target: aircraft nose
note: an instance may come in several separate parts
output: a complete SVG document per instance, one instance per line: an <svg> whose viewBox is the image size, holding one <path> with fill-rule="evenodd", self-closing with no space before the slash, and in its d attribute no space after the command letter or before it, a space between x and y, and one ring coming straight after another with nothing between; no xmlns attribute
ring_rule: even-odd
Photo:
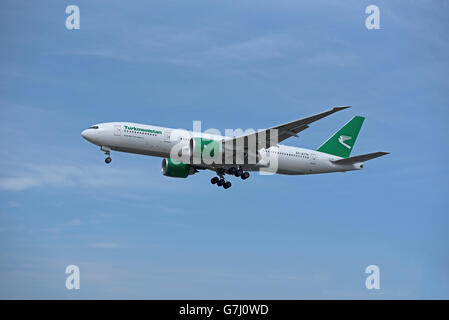
<svg viewBox="0 0 449 320"><path fill-rule="evenodd" d="M86 129L81 132L81 136L86 140L92 143L95 143L95 133L93 129Z"/></svg>
<svg viewBox="0 0 449 320"><path fill-rule="evenodd" d="M81 132L81 136L85 139L88 140L88 135L89 137L88 130L89 129L86 129Z"/></svg>

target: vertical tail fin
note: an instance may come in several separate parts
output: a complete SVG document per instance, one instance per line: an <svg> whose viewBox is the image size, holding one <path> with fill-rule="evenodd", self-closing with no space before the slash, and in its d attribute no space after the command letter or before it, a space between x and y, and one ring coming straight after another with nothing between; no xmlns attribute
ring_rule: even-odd
<svg viewBox="0 0 449 320"><path fill-rule="evenodd" d="M345 158L349 157L358 135L365 118L360 116L355 116L316 150L318 151L326 153Z"/></svg>

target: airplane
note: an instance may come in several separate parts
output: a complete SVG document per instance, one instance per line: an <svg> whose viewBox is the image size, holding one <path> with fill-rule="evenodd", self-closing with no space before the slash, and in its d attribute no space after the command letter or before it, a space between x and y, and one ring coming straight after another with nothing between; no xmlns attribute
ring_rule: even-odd
<svg viewBox="0 0 449 320"><path fill-rule="evenodd" d="M98 146L106 155L105 161L108 165L112 160L110 155L111 151L115 151L159 157L163 158L161 168L162 175L178 178L185 178L202 170L211 170L217 174L211 179L211 183L226 189L231 187L231 182L225 179L225 175L239 177L243 180L249 179L250 172L259 171L275 174L298 175L343 172L363 169L364 162L379 157L389 154L388 152L377 152L349 157L365 118L360 116L355 116L318 148L313 150L278 144L291 137L298 137L298 133L308 128L314 122L351 106L342 106L333 108L324 112L269 128L235 136L224 136L186 130L127 122L110 122L96 124L84 130L81 134L84 139Z"/></svg>

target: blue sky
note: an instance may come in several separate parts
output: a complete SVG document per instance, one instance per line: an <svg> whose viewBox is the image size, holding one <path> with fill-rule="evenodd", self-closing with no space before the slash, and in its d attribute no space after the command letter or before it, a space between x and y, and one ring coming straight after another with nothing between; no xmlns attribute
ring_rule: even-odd
<svg viewBox="0 0 449 320"><path fill-rule="evenodd" d="M0 298L167 298L356 299L449 298L448 179L449 62L448 3L444 1L255 1L202 1L3 1L0 5L0 119ZM354 114L367 117L352 154L387 151L392 154L366 163L364 171L312 176L253 176L244 182L235 180L232 188L225 191L209 185L212 173L203 172L180 181L160 175L160 159L114 152L112 164L106 166L102 152L82 139L79 132L94 122L128 121L191 129L193 120L201 120L204 128L263 128L320 112L336 105L350 105L354 107L322 120L285 144L315 149ZM365 267L372 264L380 266L382 288L374 292L365 289ZM68 31L65 27L65 6L77 3L81 13L81 30ZM73 263L81 267L81 290L65 289L65 267ZM381 30L365 29L365 7L371 4L379 5Z"/></svg>

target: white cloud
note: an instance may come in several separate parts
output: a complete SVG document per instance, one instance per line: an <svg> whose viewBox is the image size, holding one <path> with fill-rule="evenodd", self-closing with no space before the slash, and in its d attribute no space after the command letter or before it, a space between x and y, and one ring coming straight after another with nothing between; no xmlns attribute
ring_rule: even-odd
<svg viewBox="0 0 449 320"><path fill-rule="evenodd" d="M125 172L110 167L98 166L53 165L24 165L19 174L11 177L4 177L0 178L0 189L8 191L19 191L37 187L71 187L76 186L94 188L102 187L115 188L122 186L128 181L133 181L133 187L140 187L144 186L148 188L145 180L140 179L141 173L135 169L129 169Z"/></svg>
<svg viewBox="0 0 449 320"><path fill-rule="evenodd" d="M11 191L23 190L26 189L40 185L40 181L32 177L12 177L10 178L0 178L0 189Z"/></svg>
<svg viewBox="0 0 449 320"><path fill-rule="evenodd" d="M156 28L146 32L140 31L144 36L138 37L134 34L130 35L124 34L119 37L116 43L108 47L86 48L78 48L55 53L57 54L87 56L114 59L129 62L152 63L160 63L200 67L220 66L224 65L228 67L243 62L246 68L249 62L259 62L274 59L280 59L303 47L302 41L284 34L265 34L248 38L243 40L224 43L217 43L217 37L212 31L203 29L186 31ZM128 43L133 41L133 46L121 45L121 43Z"/></svg>
<svg viewBox="0 0 449 320"><path fill-rule="evenodd" d="M299 41L283 35L266 35L253 38L247 40L213 48L210 50L206 51L204 55L208 57L236 61L255 61L280 58L284 57L288 51L295 48L302 47L302 43Z"/></svg>

